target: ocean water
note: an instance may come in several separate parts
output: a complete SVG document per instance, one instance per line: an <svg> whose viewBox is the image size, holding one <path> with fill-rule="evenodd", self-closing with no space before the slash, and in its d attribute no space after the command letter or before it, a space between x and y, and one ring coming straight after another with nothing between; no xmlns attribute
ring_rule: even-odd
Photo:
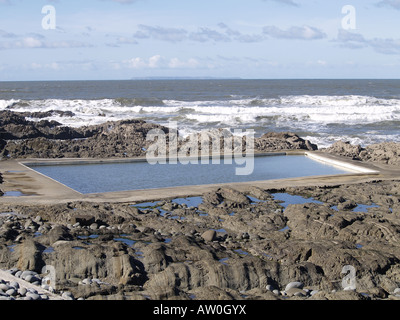
<svg viewBox="0 0 400 320"><path fill-rule="evenodd" d="M71 111L73 116L55 113L45 119L58 121L62 124L75 127L103 123L110 120L133 119L140 119L168 126L170 121L177 121L180 134L185 135L211 128L242 129L254 129L257 137L269 131L283 132L288 131L293 132L323 148L339 140L345 140L355 144L365 145L386 141L400 142L400 80L129 80L125 81L74 81L34 82L0 82L0 110L8 110L24 112L57 111ZM36 122L40 119L30 118Z"/></svg>

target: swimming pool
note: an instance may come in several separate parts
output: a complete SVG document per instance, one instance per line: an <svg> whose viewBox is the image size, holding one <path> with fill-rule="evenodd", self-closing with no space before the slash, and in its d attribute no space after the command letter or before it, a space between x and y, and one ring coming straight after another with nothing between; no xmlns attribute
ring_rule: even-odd
<svg viewBox="0 0 400 320"><path fill-rule="evenodd" d="M132 190L153 189L171 187L255 181L325 175L348 174L352 171L317 161L315 161L304 155L260 156L254 158L254 171L249 175L235 175L237 165L224 163L216 164L209 163L205 164L167 164L160 164L152 165L145 161L96 163L92 164L61 164L54 165L41 163L37 164L25 164L31 168L83 194L110 192Z"/></svg>

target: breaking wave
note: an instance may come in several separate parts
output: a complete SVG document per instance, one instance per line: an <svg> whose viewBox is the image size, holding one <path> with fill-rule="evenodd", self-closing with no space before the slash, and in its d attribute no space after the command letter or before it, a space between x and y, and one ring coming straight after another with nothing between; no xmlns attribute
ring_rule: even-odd
<svg viewBox="0 0 400 320"><path fill-rule="evenodd" d="M66 117L60 112L46 118L57 121L65 125L76 127L103 123L109 121L138 118L166 125L169 120L177 121L183 132L197 131L208 127L215 126L235 128L259 128L259 133L276 130L289 130L306 134L313 133L314 139L323 144L327 137L336 137L341 133L348 134L350 139L354 136L361 140L373 131L368 126L380 127L385 126L385 130L397 128L400 122L400 99L387 99L364 96L351 95L345 96L317 96L302 95L298 96L284 96L277 98L272 98L233 96L226 100L195 101L165 100L154 98L128 98L86 100L82 99L12 100L0 100L0 110L10 110L20 112L39 112L60 111L69 112ZM380 135L393 140L400 139L385 131Z"/></svg>

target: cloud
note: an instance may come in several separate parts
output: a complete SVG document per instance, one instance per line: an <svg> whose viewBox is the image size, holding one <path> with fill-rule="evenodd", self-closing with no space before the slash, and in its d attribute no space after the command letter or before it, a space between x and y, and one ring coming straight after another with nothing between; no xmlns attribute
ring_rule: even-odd
<svg viewBox="0 0 400 320"><path fill-rule="evenodd" d="M0 37L7 38L16 38L17 36L16 34L12 33L2 30L0 30Z"/></svg>
<svg viewBox="0 0 400 320"><path fill-rule="evenodd" d="M325 38L328 36L324 32L317 28L309 26L301 26L303 27L294 26L286 30L283 30L277 27L273 26L267 26L262 29L264 34L274 38L281 39L289 39L312 40L316 40Z"/></svg>
<svg viewBox="0 0 400 320"><path fill-rule="evenodd" d="M90 44L78 41L49 41L45 40L43 36L37 35L31 34L33 35L28 35L21 38L15 41L0 42L0 50L15 49L37 49L41 48L54 49L61 48L65 49L70 48L76 48L93 47Z"/></svg>
<svg viewBox="0 0 400 320"><path fill-rule="evenodd" d="M198 32L194 32L189 35L189 39L195 41L202 42L206 42L211 40L217 42L229 42L232 40L231 39L228 35L212 29L204 27L201 27Z"/></svg>
<svg viewBox="0 0 400 320"><path fill-rule="evenodd" d="M192 58L189 59L185 61L183 61L177 58L174 58L170 59L168 66L173 69L190 69L195 68L199 66L199 62L196 59Z"/></svg>
<svg viewBox="0 0 400 320"><path fill-rule="evenodd" d="M266 2L269 1L271 1L275 2L280 3L291 6L300 7L298 6L300 5L292 0L262 0Z"/></svg>
<svg viewBox="0 0 400 320"><path fill-rule="evenodd" d="M223 29L226 35L237 41L247 43L264 41L265 37L263 34L244 34L236 30L234 30L229 27L225 24L224 23L220 23L218 24L219 28Z"/></svg>
<svg viewBox="0 0 400 320"><path fill-rule="evenodd" d="M49 69L57 71L61 69L59 63L55 62L44 64L37 63L33 62L27 67L30 69L34 70L45 69Z"/></svg>
<svg viewBox="0 0 400 320"><path fill-rule="evenodd" d="M118 3L123 4L131 4L136 2L139 0L99 0L102 1L109 1Z"/></svg>
<svg viewBox="0 0 400 320"><path fill-rule="evenodd" d="M223 23L219 23L218 28L202 27L196 28L198 30L192 31L181 28L176 28L156 26L141 25L137 26L139 30L134 33L133 38L139 40L150 39L170 42L174 43L186 41L190 41L203 43L208 42L230 42L235 41L248 43L253 42L259 42L265 40L265 35L261 33L259 34L245 34L231 28Z"/></svg>
<svg viewBox="0 0 400 320"><path fill-rule="evenodd" d="M367 39L362 35L357 33L353 33L343 29L339 29L338 33L338 37L333 41L340 43L341 47L352 49L368 48L368 47L379 53L386 54L400 54L400 39L384 38L379 38Z"/></svg>
<svg viewBox="0 0 400 320"><path fill-rule="evenodd" d="M160 65L162 58L160 55L155 55L147 59L144 59L140 57L136 57L128 60L124 60L123 63L125 65L129 68L136 69L152 68L156 68L160 67Z"/></svg>
<svg viewBox="0 0 400 320"><path fill-rule="evenodd" d="M275 26L265 26L260 33L243 33L237 30L233 29L221 22L217 26L217 28L201 27L194 31L187 30L183 28L177 28L143 25L139 25L138 30L134 33L132 38L126 43L137 43L133 40L146 40L150 39L154 40L165 41L174 43L186 41L190 41L203 43L208 42L225 43L230 42L253 43L265 41L269 37L284 39L317 40L328 37L323 31L315 27L309 26L294 26L286 30L283 30ZM123 42L114 44L115 47Z"/></svg>
<svg viewBox="0 0 400 320"><path fill-rule="evenodd" d="M153 39L166 41L173 42L179 42L187 39L187 31L181 28L168 28L157 26L139 25L139 30L134 34L134 38L141 39Z"/></svg>
<svg viewBox="0 0 400 320"><path fill-rule="evenodd" d="M391 7L395 9L400 10L400 0L383 0L378 3L377 4L378 7L382 7L386 6Z"/></svg>
<svg viewBox="0 0 400 320"><path fill-rule="evenodd" d="M112 47L119 47L122 45L126 45L126 44L130 45L134 45L138 44L138 41L132 38L126 37L118 37L115 41L114 43L106 43L107 46Z"/></svg>

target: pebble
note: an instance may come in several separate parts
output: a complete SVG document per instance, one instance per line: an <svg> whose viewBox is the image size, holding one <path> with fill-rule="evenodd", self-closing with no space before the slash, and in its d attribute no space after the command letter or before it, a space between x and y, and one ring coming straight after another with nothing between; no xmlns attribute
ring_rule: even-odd
<svg viewBox="0 0 400 320"><path fill-rule="evenodd" d="M287 291L291 289L292 288L297 288L302 289L304 285L302 282L294 281L296 282L291 282L286 286L284 291Z"/></svg>
<svg viewBox="0 0 400 320"><path fill-rule="evenodd" d="M28 297L32 299L33 300L38 300L40 299L40 295L36 293L28 292L26 293L26 297Z"/></svg>
<svg viewBox="0 0 400 320"><path fill-rule="evenodd" d="M310 294L312 296L318 293L320 291L318 290L312 290Z"/></svg>
<svg viewBox="0 0 400 320"><path fill-rule="evenodd" d="M266 287L266 290L268 291L272 291L275 289L272 287L273 286L268 284Z"/></svg>
<svg viewBox="0 0 400 320"><path fill-rule="evenodd" d="M35 288L28 288L21 287L17 281L7 281L0 279L0 300L50 300L49 296L43 293L39 293ZM14 269L7 270L7 272L21 279L36 285L40 286L42 282L40 275L36 272L32 271L21 271L17 269L13 268ZM75 300L74 296L69 292L64 292L62 296L66 299L71 300ZM55 291L50 287L51 288L50 292Z"/></svg>
<svg viewBox="0 0 400 320"><path fill-rule="evenodd" d="M216 231L212 230L208 230L204 232L201 236L205 241L214 241L216 238Z"/></svg>
<svg viewBox="0 0 400 320"><path fill-rule="evenodd" d="M74 297L71 292L64 292L62 295L63 298L69 300L74 300Z"/></svg>
<svg viewBox="0 0 400 320"><path fill-rule="evenodd" d="M22 296L25 296L27 292L27 289L25 288L19 288L18 290L18 294Z"/></svg>
<svg viewBox="0 0 400 320"><path fill-rule="evenodd" d="M345 291L354 291L357 289L353 286L348 286L343 289Z"/></svg>
<svg viewBox="0 0 400 320"><path fill-rule="evenodd" d="M1 284L0 285L0 290L4 291L5 292L10 289L8 285L3 283Z"/></svg>
<svg viewBox="0 0 400 320"><path fill-rule="evenodd" d="M7 294L5 295L11 296L15 296L17 293L16 289L12 288L10 289L5 292Z"/></svg>

